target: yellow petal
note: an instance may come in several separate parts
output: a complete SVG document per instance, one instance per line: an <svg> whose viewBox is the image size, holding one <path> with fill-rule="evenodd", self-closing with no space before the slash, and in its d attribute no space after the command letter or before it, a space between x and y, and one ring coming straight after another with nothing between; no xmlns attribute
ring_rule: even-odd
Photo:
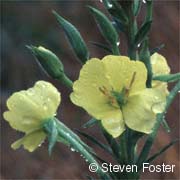
<svg viewBox="0 0 180 180"><path fill-rule="evenodd" d="M127 88L129 86L132 79L134 73L136 73L134 83L133 81L132 87L130 91L130 93L135 93L133 92L139 91L145 88L147 77L147 71L145 66L142 62L138 61L131 61L128 57L124 56L116 56L111 55L104 57L102 61L105 64L107 77L108 77L111 84L111 85L115 91L120 92L124 86L125 87Z"/></svg>
<svg viewBox="0 0 180 180"><path fill-rule="evenodd" d="M170 68L167 63L166 58L161 55L157 53L154 53L151 57L151 62L153 75L156 76L156 75L169 74L170 72ZM160 91L166 95L168 95L169 92L168 89L167 83L166 83L159 81L153 80L152 83L152 87L157 89L162 90Z"/></svg>
<svg viewBox="0 0 180 180"><path fill-rule="evenodd" d="M130 128L137 131L145 133L150 133L155 123L157 113L161 113L164 109L165 105L165 96L159 91L155 89L144 89L144 90L139 92L139 93L133 95L128 98L128 103L124 106L122 111L123 113L123 117L125 121L125 124Z"/></svg>
<svg viewBox="0 0 180 180"><path fill-rule="evenodd" d="M44 140L46 136L46 135L42 130L39 130L35 131L31 133L27 134L22 138L13 143L11 146L14 150L18 149L22 144L27 151L32 152L37 148L38 148L39 144L40 146L41 144Z"/></svg>
<svg viewBox="0 0 180 180"><path fill-rule="evenodd" d="M121 111L118 109L114 109L116 110L104 113L104 117L100 117L102 118L102 122L101 120L103 126L109 134L110 134L115 138L121 135L125 129L125 125L123 119Z"/></svg>
<svg viewBox="0 0 180 180"><path fill-rule="evenodd" d="M165 58L166 57L164 57L161 55L157 53L154 53L151 57L151 62L153 75L157 75L168 74L170 73L170 69Z"/></svg>
<svg viewBox="0 0 180 180"><path fill-rule="evenodd" d="M105 87L109 92L111 89L108 80L105 74L105 69L103 64L101 60L94 58L90 60L81 68L79 79L73 84L73 92L70 96L72 102L77 105L82 107L90 114L94 117L98 119L100 119L101 116L104 112L113 110L114 108L108 104L109 100L108 97L103 94L100 90L99 88Z"/></svg>
<svg viewBox="0 0 180 180"><path fill-rule="evenodd" d="M4 112L3 117L4 115L4 119L6 119L8 121L12 128L13 128L19 131L29 133L27 132L31 132L33 130L41 127L41 121L38 119L35 120L33 117L27 116L22 116L17 113L9 111L5 111L7 112Z"/></svg>
<svg viewBox="0 0 180 180"><path fill-rule="evenodd" d="M14 93L7 101L7 105L10 111L5 112L3 115L5 119L9 122L12 127L20 131L24 132L28 132L35 128L39 128L42 124L42 120L43 121L49 118L53 117L56 112L58 106L60 102L60 94L55 87L51 84L47 82L43 81L38 81L34 86L34 87L29 89Z"/></svg>

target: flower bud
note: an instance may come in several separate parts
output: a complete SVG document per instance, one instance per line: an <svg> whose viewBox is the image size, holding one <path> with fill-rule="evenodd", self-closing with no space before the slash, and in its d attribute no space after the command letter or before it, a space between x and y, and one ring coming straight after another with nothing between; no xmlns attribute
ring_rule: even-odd
<svg viewBox="0 0 180 180"><path fill-rule="evenodd" d="M43 68L48 75L55 79L60 79L64 74L64 67L61 61L60 60L54 53L47 49L41 46L37 47L33 46L27 46L33 53L39 63Z"/></svg>

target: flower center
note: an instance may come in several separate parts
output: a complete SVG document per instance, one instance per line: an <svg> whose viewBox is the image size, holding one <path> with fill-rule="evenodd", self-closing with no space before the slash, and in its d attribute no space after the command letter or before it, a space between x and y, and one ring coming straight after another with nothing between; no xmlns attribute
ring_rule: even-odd
<svg viewBox="0 0 180 180"><path fill-rule="evenodd" d="M121 91L119 92L114 91L113 88L110 92L105 86L99 87L99 89L106 97L108 97L109 101L109 103L113 106L117 108L121 108L120 109L126 104L128 99L129 93L135 80L136 72L134 72L131 79L130 83L127 87L123 87Z"/></svg>

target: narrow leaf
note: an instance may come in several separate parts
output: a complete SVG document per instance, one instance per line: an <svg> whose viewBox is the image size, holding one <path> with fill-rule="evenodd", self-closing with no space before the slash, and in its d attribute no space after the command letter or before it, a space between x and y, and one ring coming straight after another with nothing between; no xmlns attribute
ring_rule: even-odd
<svg viewBox="0 0 180 180"><path fill-rule="evenodd" d="M175 73L177 74L162 75L156 76L153 77L153 80L156 80L166 82L174 82L180 80L180 73Z"/></svg>
<svg viewBox="0 0 180 180"><path fill-rule="evenodd" d="M165 44L163 44L159 45L158 47L156 47L150 51L151 56L152 55L157 52L158 52L163 48L165 47Z"/></svg>
<svg viewBox="0 0 180 180"><path fill-rule="evenodd" d="M134 16L137 16L139 13L142 3L142 1L140 0L134 0L133 5L133 12Z"/></svg>
<svg viewBox="0 0 180 180"><path fill-rule="evenodd" d="M91 119L82 126L84 128L88 128L93 126L98 123L98 120L97 120L93 118Z"/></svg>
<svg viewBox="0 0 180 180"><path fill-rule="evenodd" d="M140 44L144 39L145 41L145 39L147 35L150 30L152 22L153 21L147 21L147 22L143 24L135 36L134 43L136 45Z"/></svg>
<svg viewBox="0 0 180 180"><path fill-rule="evenodd" d="M95 138L83 132L76 129L76 133L77 131L78 133L86 138L92 142L96 145L98 146L107 152L111 154L112 154L112 150L106 145L100 142Z"/></svg>
<svg viewBox="0 0 180 180"><path fill-rule="evenodd" d="M103 44L96 42L90 41L91 44L95 46L105 50L106 51L110 53L112 53L111 49L107 46Z"/></svg>
<svg viewBox="0 0 180 180"><path fill-rule="evenodd" d="M74 25L73 25L69 22L63 18L57 13L54 11L52 11L60 25L62 27L66 34L71 46L72 46L73 49L76 55L80 60L83 64L84 63L89 59L89 53L87 49L86 45L81 35Z"/></svg>
<svg viewBox="0 0 180 180"><path fill-rule="evenodd" d="M142 61L144 63L147 69L147 77L146 86L149 88L151 88L152 74L152 67L150 61L150 54L149 50L148 39L146 39L142 44L142 48L141 48L139 56L141 62Z"/></svg>
<svg viewBox="0 0 180 180"><path fill-rule="evenodd" d="M107 41L113 46L117 44L118 40L118 35L115 29L110 21L103 13L96 9L90 6L87 7L91 10L90 11L93 15L96 21L99 26L99 30L100 29L102 34Z"/></svg>
<svg viewBox="0 0 180 180"><path fill-rule="evenodd" d="M146 163L149 163L153 161L154 160L163 153L167 150L173 145L177 142L179 141L179 139L175 139L177 140L174 140L167 145L165 146L160 150L156 153L146 160Z"/></svg>
<svg viewBox="0 0 180 180"><path fill-rule="evenodd" d="M112 0L111 4L111 8L108 9L109 13L114 17L118 19L124 26L126 26L128 22L128 18L124 10L118 2L114 0Z"/></svg>

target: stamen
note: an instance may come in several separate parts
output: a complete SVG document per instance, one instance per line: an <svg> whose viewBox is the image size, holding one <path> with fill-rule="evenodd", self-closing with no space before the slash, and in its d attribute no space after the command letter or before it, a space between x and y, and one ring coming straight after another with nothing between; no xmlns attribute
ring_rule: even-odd
<svg viewBox="0 0 180 180"><path fill-rule="evenodd" d="M135 80L136 74L136 72L134 72L132 78L128 87L126 87L126 94L128 97L129 93L130 89L131 89L133 84Z"/></svg>
<svg viewBox="0 0 180 180"><path fill-rule="evenodd" d="M103 87L99 87L99 90L107 97L108 97L110 104L116 107L117 106L117 102L115 98L115 97L112 96L112 95L105 86L101 86Z"/></svg>

